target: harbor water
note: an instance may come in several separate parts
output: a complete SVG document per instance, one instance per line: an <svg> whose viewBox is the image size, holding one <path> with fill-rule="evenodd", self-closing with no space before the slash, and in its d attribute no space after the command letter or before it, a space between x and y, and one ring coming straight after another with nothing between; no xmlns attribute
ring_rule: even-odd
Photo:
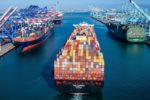
<svg viewBox="0 0 150 100"><path fill-rule="evenodd" d="M19 49L15 49L6 55L0 58L0 100L150 100L150 80L149 76L150 68L150 64L149 60L150 54L150 46L143 44L132 44L117 40L113 37L108 34L108 31L105 25L90 18L87 13L70 13L65 15L62 24L55 27L53 35L43 44L37 48L29 52L21 53ZM62 94L57 91L54 83L53 74L54 61L56 57L57 52L63 47L66 40L70 35L74 28L72 24L78 24L81 22L86 22L90 24L95 24L94 28L96 32L99 43L100 43L101 49L104 55L105 63L105 77L104 86L101 92L97 94L93 95L72 95Z"/></svg>

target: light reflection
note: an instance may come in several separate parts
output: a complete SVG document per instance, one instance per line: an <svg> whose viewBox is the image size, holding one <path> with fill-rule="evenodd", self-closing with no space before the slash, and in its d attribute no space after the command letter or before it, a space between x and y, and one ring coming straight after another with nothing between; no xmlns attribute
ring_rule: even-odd
<svg viewBox="0 0 150 100"><path fill-rule="evenodd" d="M69 100L82 100L82 95L80 94L77 94L73 95L73 97Z"/></svg>

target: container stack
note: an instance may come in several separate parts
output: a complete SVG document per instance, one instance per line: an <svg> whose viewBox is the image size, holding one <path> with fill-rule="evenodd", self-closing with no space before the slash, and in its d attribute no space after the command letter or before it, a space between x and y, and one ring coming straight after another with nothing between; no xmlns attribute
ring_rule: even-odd
<svg viewBox="0 0 150 100"><path fill-rule="evenodd" d="M145 41L146 32L144 28L139 26L129 26L129 28L127 34L128 37L127 37L130 42L130 40L133 41L135 39L141 41Z"/></svg>
<svg viewBox="0 0 150 100"><path fill-rule="evenodd" d="M56 84L83 84L86 82L87 85L88 83L89 82L96 82L93 84L96 84L101 85L101 81L102 83L104 79L104 61L102 52L100 51L100 47L93 29L93 26L88 24L78 24L80 25L75 25L75 30L74 30L62 49L61 49L57 55L57 58L54 63L54 79L56 80Z"/></svg>

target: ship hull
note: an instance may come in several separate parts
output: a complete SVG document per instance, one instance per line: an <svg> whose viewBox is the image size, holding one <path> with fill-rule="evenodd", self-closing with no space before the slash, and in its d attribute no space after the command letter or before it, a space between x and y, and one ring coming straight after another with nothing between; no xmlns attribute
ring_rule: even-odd
<svg viewBox="0 0 150 100"><path fill-rule="evenodd" d="M118 25L108 24L106 24L106 25L108 29L108 33L118 39L124 41L128 42L127 37L127 30L126 26L120 25L116 26ZM125 29L122 28L125 27Z"/></svg>
<svg viewBox="0 0 150 100"><path fill-rule="evenodd" d="M57 25L57 24L61 24L62 22L62 20L60 19L55 19L57 20L53 20L53 23Z"/></svg>
<svg viewBox="0 0 150 100"><path fill-rule="evenodd" d="M103 21L96 18L92 16L91 17L91 18L104 24L105 24L107 23Z"/></svg>
<svg viewBox="0 0 150 100"><path fill-rule="evenodd" d="M40 45L45 41L46 41L48 37L50 37L53 33L53 28L50 29L50 30L45 33L39 38L37 40L26 42L15 42L14 40L14 44L20 46L20 47L22 51L22 52L26 52L34 48L39 46Z"/></svg>
<svg viewBox="0 0 150 100"><path fill-rule="evenodd" d="M133 35L135 36L130 36L128 33L129 29L128 25L120 24L121 23L117 23L113 22L115 23L111 22L113 23L102 21L104 20L100 20L94 17L91 17L94 19L106 25L108 30L108 33L117 39L121 40L122 41L134 43L143 43L145 40L145 35L144 34L138 37L139 36Z"/></svg>
<svg viewBox="0 0 150 100"><path fill-rule="evenodd" d="M102 88L104 84L105 83L101 82L99 83L101 84L97 85L93 82L94 83L90 82L89 83L84 81L83 82L81 81L77 82L80 83L77 85L72 83L70 84L56 84L57 89L62 93L69 94L95 94L101 92ZM83 84L80 84L81 82ZM87 83L89 84L84 84ZM71 80L70 82L72 82Z"/></svg>
<svg viewBox="0 0 150 100"><path fill-rule="evenodd" d="M103 54L100 50L100 46L95 32L93 26L94 28L94 25L85 23L81 23L79 24L75 24L73 25L75 28L69 37L64 45L64 46L57 54L57 58L54 62L54 79L56 84L57 90L61 92L61 93L72 94L91 94L100 93L103 86L104 78L104 65L105 65L104 61Z"/></svg>
<svg viewBox="0 0 150 100"><path fill-rule="evenodd" d="M146 38L145 43L149 45L150 45L150 36L147 35Z"/></svg>
<svg viewBox="0 0 150 100"><path fill-rule="evenodd" d="M142 35L138 36L138 33L140 32L135 32L134 34L136 35L131 35L130 31L131 32L135 31L131 29L134 27L138 27L136 30L139 30L139 27L138 26L133 26L129 28L129 26L120 24L119 25L113 24L106 24L106 25L108 29L108 33L117 38L118 39L128 42L133 43L141 43L145 42L145 38L146 39L144 32Z"/></svg>
<svg viewBox="0 0 150 100"><path fill-rule="evenodd" d="M100 20L94 17L91 17L91 18L100 22L106 25L107 29L108 29L108 33L114 37L122 41L126 41L127 43L127 29L123 30L121 30L123 26L119 25L118 24L118 29L116 25L112 24L109 23L102 20Z"/></svg>
<svg viewBox="0 0 150 100"><path fill-rule="evenodd" d="M53 23L57 25L57 24L61 24L62 22L62 17L58 17L60 18L55 18L53 21Z"/></svg>

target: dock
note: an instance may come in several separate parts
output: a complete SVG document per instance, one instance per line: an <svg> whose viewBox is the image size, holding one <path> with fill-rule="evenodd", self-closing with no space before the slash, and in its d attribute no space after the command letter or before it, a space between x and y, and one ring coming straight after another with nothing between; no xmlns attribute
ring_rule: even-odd
<svg viewBox="0 0 150 100"><path fill-rule="evenodd" d="M106 25L107 24L111 22L107 20L102 20L101 18L101 20L95 17L91 16L92 17L89 17L93 19Z"/></svg>
<svg viewBox="0 0 150 100"><path fill-rule="evenodd" d="M15 47L12 43L8 43L2 46L0 46L0 57L4 56L6 54L11 51L11 50L15 48Z"/></svg>

